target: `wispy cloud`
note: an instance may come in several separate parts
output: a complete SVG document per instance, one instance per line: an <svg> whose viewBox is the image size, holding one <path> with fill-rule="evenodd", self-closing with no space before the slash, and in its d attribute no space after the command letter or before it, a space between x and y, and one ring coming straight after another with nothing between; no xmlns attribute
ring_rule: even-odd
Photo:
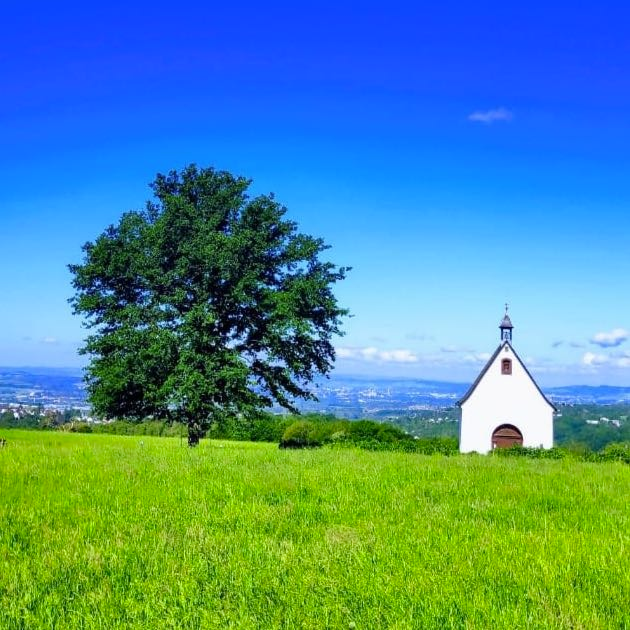
<svg viewBox="0 0 630 630"><path fill-rule="evenodd" d="M58 343L58 339L49 335L41 340L43 344L54 345Z"/></svg>
<svg viewBox="0 0 630 630"><path fill-rule="evenodd" d="M569 371L573 369L573 366L562 364L527 364L530 371L538 375L547 375L551 374L555 375L560 374L565 374Z"/></svg>
<svg viewBox="0 0 630 630"><path fill-rule="evenodd" d="M470 353L475 351L470 348L462 346L454 345L447 345L440 348L440 351L444 353Z"/></svg>
<svg viewBox="0 0 630 630"><path fill-rule="evenodd" d="M568 346L571 348L584 348L585 344L580 342L560 340L552 342L551 347L556 348L564 346Z"/></svg>
<svg viewBox="0 0 630 630"><path fill-rule="evenodd" d="M478 110L468 115L468 121L477 122L484 124L489 125L495 122L510 122L514 117L511 111L503 107L498 107L500 108L485 110Z"/></svg>
<svg viewBox="0 0 630 630"><path fill-rule="evenodd" d="M414 363L418 362L418 356L411 351L407 349L381 350L375 347L354 348L340 347L336 349L337 357L341 359L348 359L389 363Z"/></svg>
<svg viewBox="0 0 630 630"><path fill-rule="evenodd" d="M387 339L385 337L379 336L373 336L368 339L376 343L384 344L382 343L387 343Z"/></svg>
<svg viewBox="0 0 630 630"><path fill-rule="evenodd" d="M406 339L414 341L423 341L432 340L435 338L431 335L430 335L422 333L407 333L405 336Z"/></svg>
<svg viewBox="0 0 630 630"><path fill-rule="evenodd" d="M490 353L483 352L481 353L472 353L468 354L463 357L463 362L468 363L485 363L490 359L491 355Z"/></svg>
<svg viewBox="0 0 630 630"><path fill-rule="evenodd" d="M603 348L613 347L617 347L627 340L630 335L629 332L622 328L617 328L609 332L601 332L594 335L590 341L592 344L597 345Z"/></svg>

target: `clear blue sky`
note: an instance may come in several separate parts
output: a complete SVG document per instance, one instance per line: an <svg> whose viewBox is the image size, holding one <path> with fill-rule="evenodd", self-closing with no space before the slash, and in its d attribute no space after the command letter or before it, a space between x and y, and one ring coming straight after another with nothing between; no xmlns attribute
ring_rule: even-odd
<svg viewBox="0 0 630 630"><path fill-rule="evenodd" d="M0 210L3 251L0 279L0 365L79 365L76 349L85 333L65 302L71 293L67 263L80 261L80 244L95 237L125 210L142 207L155 174L193 162L252 177L256 193L274 191L304 231L323 237L331 246L330 259L355 267L336 293L353 313L339 347L338 370L348 373L391 374L470 381L498 342L498 324L507 300L515 326L514 345L543 385L570 383L630 384L630 149L630 10L621 3L470 3L441 3L439 8L401 3L261 3L155 2L117 3L34 3L4 7L0 28Z"/></svg>

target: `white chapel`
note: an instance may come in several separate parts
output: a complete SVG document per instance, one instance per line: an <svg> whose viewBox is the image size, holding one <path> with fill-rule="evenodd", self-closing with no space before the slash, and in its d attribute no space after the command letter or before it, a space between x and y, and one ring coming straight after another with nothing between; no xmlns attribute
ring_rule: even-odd
<svg viewBox="0 0 630 630"><path fill-rule="evenodd" d="M513 327L506 307L505 315L500 324L500 344L468 391L458 403L461 408L460 439L460 453L473 452L486 453L496 448L507 447L518 444L528 447L551 448L553 444L553 414L556 408L544 395L512 346L512 335Z"/></svg>

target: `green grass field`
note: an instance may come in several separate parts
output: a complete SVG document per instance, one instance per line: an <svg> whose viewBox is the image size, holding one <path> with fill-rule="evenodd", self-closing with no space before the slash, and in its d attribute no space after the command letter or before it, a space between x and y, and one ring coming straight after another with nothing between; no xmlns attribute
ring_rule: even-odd
<svg viewBox="0 0 630 630"><path fill-rule="evenodd" d="M630 466L617 463L593 463L471 456L447 457L343 450L282 451L268 444L206 442L190 451L178 439L1 431L9 446L0 450L0 628L262 628L484 628L630 628Z"/></svg>

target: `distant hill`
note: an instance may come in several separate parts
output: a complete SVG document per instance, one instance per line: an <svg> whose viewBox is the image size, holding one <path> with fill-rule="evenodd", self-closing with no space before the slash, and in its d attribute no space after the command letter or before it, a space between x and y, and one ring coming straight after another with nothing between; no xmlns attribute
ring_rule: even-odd
<svg viewBox="0 0 630 630"><path fill-rule="evenodd" d="M551 388L544 390L547 395L555 402L579 404L613 404L630 402L630 387L612 386L583 386L570 386Z"/></svg>

